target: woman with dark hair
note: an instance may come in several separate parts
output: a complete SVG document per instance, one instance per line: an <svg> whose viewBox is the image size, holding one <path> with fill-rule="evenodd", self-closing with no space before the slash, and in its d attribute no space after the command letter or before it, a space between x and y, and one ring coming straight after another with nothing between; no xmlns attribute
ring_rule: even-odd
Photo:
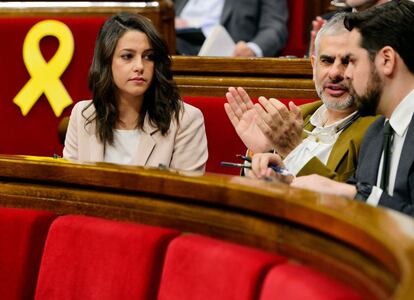
<svg viewBox="0 0 414 300"><path fill-rule="evenodd" d="M68 127L63 154L64 158L77 161L102 161L123 164L153 166L163 165L168 167L185 170L204 170L208 154L203 115L198 109L182 102L175 83L172 78L171 63L166 44L148 19L137 14L119 13L106 21L98 34L92 63L89 74L89 86L93 96L92 100L78 102L73 108Z"/></svg>

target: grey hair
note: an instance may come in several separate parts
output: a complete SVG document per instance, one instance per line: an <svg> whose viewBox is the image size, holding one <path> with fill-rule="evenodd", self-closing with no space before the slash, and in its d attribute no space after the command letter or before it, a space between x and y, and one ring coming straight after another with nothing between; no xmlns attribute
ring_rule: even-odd
<svg viewBox="0 0 414 300"><path fill-rule="evenodd" d="M346 33L350 32L345 28L344 23L345 17L349 14L345 12L341 12L343 13L338 13L336 14L324 25L322 27L318 32L316 36L314 44L315 48L315 54L317 57L319 53L320 41L321 37L327 35L337 35Z"/></svg>

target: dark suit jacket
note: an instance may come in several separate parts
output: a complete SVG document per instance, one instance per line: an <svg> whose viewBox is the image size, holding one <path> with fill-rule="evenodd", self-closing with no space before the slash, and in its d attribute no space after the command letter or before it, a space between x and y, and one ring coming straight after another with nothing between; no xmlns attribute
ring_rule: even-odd
<svg viewBox="0 0 414 300"><path fill-rule="evenodd" d="M413 168L414 156L414 116L409 126L403 147L397 171L396 179L393 196L383 192L379 201L379 205L394 209L409 215L414 216L414 172ZM366 183L374 186L376 185L380 160L382 153L383 133L384 117L381 117L371 125L366 134L362 143L359 157L357 170L355 176L349 180L349 183L354 184L358 182Z"/></svg>
<svg viewBox="0 0 414 300"><path fill-rule="evenodd" d="M287 25L288 13L288 8L286 0L225 0L220 22L227 30L235 42L242 41L255 43L262 49L264 57L274 56L285 46L288 35ZM175 11L177 16L181 13L188 0L175 0Z"/></svg>

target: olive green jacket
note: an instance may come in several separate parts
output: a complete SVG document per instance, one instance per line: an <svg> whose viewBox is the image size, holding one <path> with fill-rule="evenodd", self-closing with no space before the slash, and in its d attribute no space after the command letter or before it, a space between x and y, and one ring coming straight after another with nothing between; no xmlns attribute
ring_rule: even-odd
<svg viewBox="0 0 414 300"><path fill-rule="evenodd" d="M321 162L318 158L314 157L300 170L297 176L301 176L313 174L318 174L338 181L345 182L355 172L357 164L360 145L367 129L378 117L360 117L348 127L342 131L332 149L326 165ZM301 111L304 119L305 129L309 130L313 130L314 127L308 122L313 113L322 105L321 101L311 103L300 106Z"/></svg>

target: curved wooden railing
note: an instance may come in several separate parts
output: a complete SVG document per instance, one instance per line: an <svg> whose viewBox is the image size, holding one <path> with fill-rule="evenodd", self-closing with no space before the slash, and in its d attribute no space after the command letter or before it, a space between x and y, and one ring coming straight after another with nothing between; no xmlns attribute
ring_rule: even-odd
<svg viewBox="0 0 414 300"><path fill-rule="evenodd" d="M390 210L371 207L365 204L336 197L288 187L282 184L255 181L244 178L209 174L204 175L174 171L102 164L81 165L58 160L32 157L0 156L0 206L33 208L50 210L62 214L82 214L168 227L210 236L282 254L296 261L313 267L351 285L362 293L366 299L411 299L414 292L414 222L411 218Z"/></svg>

